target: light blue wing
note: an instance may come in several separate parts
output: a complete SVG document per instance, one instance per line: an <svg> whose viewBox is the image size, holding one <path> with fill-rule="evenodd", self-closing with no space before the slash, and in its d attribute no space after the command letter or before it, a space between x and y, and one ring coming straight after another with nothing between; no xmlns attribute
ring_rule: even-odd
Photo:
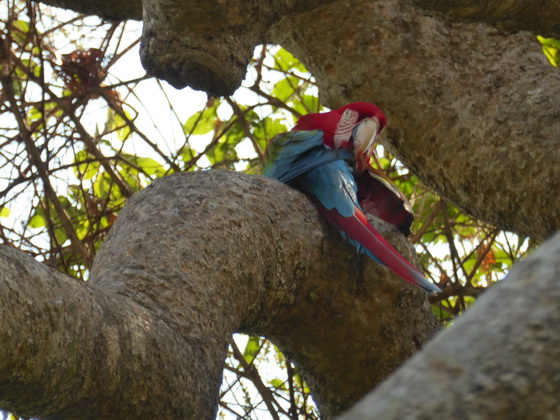
<svg viewBox="0 0 560 420"><path fill-rule="evenodd" d="M275 178L282 182L287 183L301 175L313 169L334 161L344 159L350 159L353 157L351 152L347 150L333 150L323 145L323 132L316 130L314 131L299 131L282 133L272 139L268 147L264 163L264 175Z"/></svg>
<svg viewBox="0 0 560 420"><path fill-rule="evenodd" d="M353 216L356 208L360 208L357 198L357 186L355 182L351 168L345 160L335 160L335 161L324 164L307 172L301 176L294 182L294 186L302 191L312 194L316 197L327 210L336 209L341 216L348 217Z"/></svg>

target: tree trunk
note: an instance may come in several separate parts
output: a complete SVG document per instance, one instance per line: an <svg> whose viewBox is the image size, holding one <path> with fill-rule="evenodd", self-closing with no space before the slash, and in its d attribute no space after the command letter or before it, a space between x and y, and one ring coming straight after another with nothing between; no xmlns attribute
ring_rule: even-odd
<svg viewBox="0 0 560 420"><path fill-rule="evenodd" d="M424 293L366 257L361 257L322 221L314 207L304 195L271 179L221 171L178 174L159 180L129 200L95 260L89 282L83 284L47 268L22 253L6 247L0 248L0 317L0 392L3 408L29 417L58 418L175 418L214 419L224 360L231 334L236 331L265 335L292 357L309 382L318 406L326 419L350 407L414 353L439 327ZM411 256L413 248L397 230L381 222L396 245Z"/></svg>
<svg viewBox="0 0 560 420"><path fill-rule="evenodd" d="M340 420L364 420L369 419L398 420L414 420L438 418L460 420L472 419L481 420L507 419L512 420L552 420L560 418L559 392L560 388L560 270L560 232L532 255L512 269L506 279L487 292L450 328L440 334L412 359Z"/></svg>
<svg viewBox="0 0 560 420"><path fill-rule="evenodd" d="M212 418L215 414L222 367L231 332L240 331L267 335L293 358L308 379L320 409L327 418L346 409L411 355L439 328L423 294L374 263L359 256L322 222L313 207L301 194L273 181L234 173L212 172L178 175L162 179L130 200L95 262L87 285L61 275L8 248L0 248L0 394L3 408L25 415L58 418ZM543 34L560 37L557 19L545 20L534 7L501 20L501 8L494 7L486 20L484 8L448 10L432 0L358 0L255 2L213 2L209 8L192 1L152 0L146 3L142 56L149 69L179 86L189 84L215 94L231 93L241 81L254 44L277 41L296 54L315 75L328 106L359 100L377 102L387 113L391 122L383 142L430 186L472 214L499 227L544 239L560 227L559 173L560 75L543 57L533 35L526 32L506 34L476 21L481 18L510 31L543 27ZM513 419L560 414L552 401L558 388L558 286L547 279L558 278L558 246L549 244L513 274L522 280L503 282L411 365L374 394L377 418L402 418L402 407L425 414L479 412L487 418L508 412ZM119 2L100 2L100 14L108 16L104 3L115 7L115 18L138 17L138 3L117 13ZM411 2L456 20L474 23L458 23L431 16ZM402 248L410 245L395 231L389 238ZM449 399L431 399L431 391ZM356 418L371 406L355 411Z"/></svg>

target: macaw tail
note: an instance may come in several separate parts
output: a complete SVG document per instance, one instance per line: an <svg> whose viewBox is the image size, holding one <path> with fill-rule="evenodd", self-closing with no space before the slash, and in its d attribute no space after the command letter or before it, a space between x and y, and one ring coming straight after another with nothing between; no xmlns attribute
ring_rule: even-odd
<svg viewBox="0 0 560 420"><path fill-rule="evenodd" d="M393 246L386 241L383 237L368 221L366 217L360 209L356 207L353 215L349 217L344 217L335 209L330 210L326 208L317 200L313 200L323 216L329 223L335 227L361 252L366 254L376 261L385 265L402 278L411 283L418 286L428 293L434 294L442 291L438 287L429 281L398 252Z"/></svg>

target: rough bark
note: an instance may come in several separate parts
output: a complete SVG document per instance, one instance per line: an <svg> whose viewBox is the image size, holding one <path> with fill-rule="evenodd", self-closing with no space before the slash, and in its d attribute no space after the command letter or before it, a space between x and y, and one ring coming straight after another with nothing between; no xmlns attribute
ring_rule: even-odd
<svg viewBox="0 0 560 420"><path fill-rule="evenodd" d="M541 0L537 3L533 0L510 0L505 2L501 0L484 1L480 0L463 0L450 2L446 0L406 0L407 2L425 10L437 13L449 20L471 22L482 22L510 32L528 31L545 36L560 38L560 4L554 0ZM101 0L42 0L42 2L53 6L71 9L81 13L94 14L107 18L117 20L133 19L138 20L142 19L142 0L113 0L109 2ZM323 4L333 0L318 0L312 3ZM285 8L286 12L291 12L291 8Z"/></svg>
<svg viewBox="0 0 560 420"><path fill-rule="evenodd" d="M142 0L77 0L43 0L40 2L53 6L70 9L80 13L97 15L105 19L118 21L127 19L142 20Z"/></svg>
<svg viewBox="0 0 560 420"><path fill-rule="evenodd" d="M451 1L443 0L406 0L410 3L422 8L439 14L450 20L470 22L482 22L508 32L528 31L545 36L560 38L560 3L555 0L541 0L537 1L531 0L459 0Z"/></svg>
<svg viewBox="0 0 560 420"><path fill-rule="evenodd" d="M230 95L237 89L244 78L255 47L263 42L267 29L282 16L313 9L317 5L329 1L277 0L269 2L257 1L228 1L219 0L203 1L151 0L144 3L144 26L141 49L142 62L147 71L166 80L178 89L188 85L193 88L206 91L209 95L218 96Z"/></svg>
<svg viewBox="0 0 560 420"><path fill-rule="evenodd" d="M560 270L560 232L547 242L531 256L513 268L506 279L487 292L449 329L440 334L412 359L340 420L364 420L368 419L399 420L415 420L435 418L481 420L507 419L512 420L552 420L560 418L560 404L558 398L560 387Z"/></svg>
<svg viewBox="0 0 560 420"><path fill-rule="evenodd" d="M193 378L187 372L196 368L190 365L200 351L178 335L165 323L148 310L130 300L117 295L112 295L68 277L37 262L28 255L3 245L0 249L0 320L0 408L29 417L79 419L88 418L148 418L154 416L166 418L179 418L186 412L183 403L185 386L193 386Z"/></svg>
<svg viewBox="0 0 560 420"><path fill-rule="evenodd" d="M367 258L357 256L352 247L342 242L338 234L326 226L306 196L271 179L220 171L178 174L158 181L130 199L96 258L89 283L81 283L48 269L20 252L1 246L0 252L0 407L23 415L46 418L173 418L214 419L223 364L231 334L236 330L261 334L269 337L295 361L307 379L326 419L350 407L410 356L439 328L424 294ZM412 246L393 228L387 235L409 254Z"/></svg>

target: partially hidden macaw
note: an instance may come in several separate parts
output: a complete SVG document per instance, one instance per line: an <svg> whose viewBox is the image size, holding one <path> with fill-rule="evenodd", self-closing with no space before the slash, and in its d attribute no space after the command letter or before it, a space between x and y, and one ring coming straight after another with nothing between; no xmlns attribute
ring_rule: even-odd
<svg viewBox="0 0 560 420"><path fill-rule="evenodd" d="M387 123L386 117L378 107L370 103L356 102L329 112L309 114L301 117L292 131L277 135L270 142L264 159L264 175L274 178L308 194L324 218L361 252L378 262L387 266L402 278L430 293L440 292L439 288L430 282L391 245L383 237L368 221L364 211L395 225L403 234L408 235L413 218L409 204L400 191L378 172L371 168L369 161L374 149L376 139Z"/></svg>

